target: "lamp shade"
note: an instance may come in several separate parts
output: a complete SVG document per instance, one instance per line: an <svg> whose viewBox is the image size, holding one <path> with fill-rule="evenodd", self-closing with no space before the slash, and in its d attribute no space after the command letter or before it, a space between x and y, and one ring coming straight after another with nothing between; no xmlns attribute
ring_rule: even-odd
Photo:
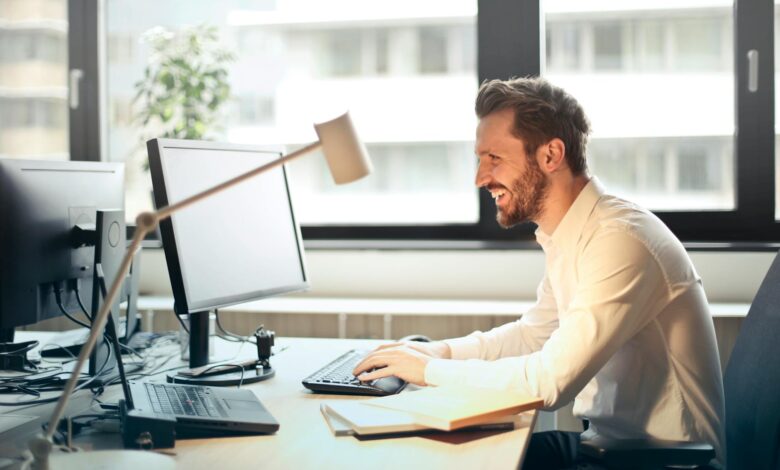
<svg viewBox="0 0 780 470"><path fill-rule="evenodd" d="M358 138L348 112L344 114L332 120L314 125L331 173L336 184L345 184L361 178L371 173L373 168L364 145Z"/></svg>

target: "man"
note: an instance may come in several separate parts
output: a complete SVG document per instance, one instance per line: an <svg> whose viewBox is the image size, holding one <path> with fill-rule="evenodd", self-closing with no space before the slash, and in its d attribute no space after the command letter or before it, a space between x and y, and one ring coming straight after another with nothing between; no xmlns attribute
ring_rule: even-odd
<svg viewBox="0 0 780 470"><path fill-rule="evenodd" d="M723 387L714 330L702 284L681 243L655 215L622 199L607 194L598 180L588 174L585 156L590 123L575 98L541 78L524 78L505 81L492 80L481 85L476 102L477 126L476 149L479 164L475 183L494 196L499 224L506 228L529 220L537 224L536 237L546 255L546 273L537 290L537 304L519 320L484 332L477 331L466 337L431 343L397 343L383 346L366 357L353 372L366 381L392 374L419 385L470 385L514 389L543 398L545 409L556 409L574 399L574 415L590 422L582 440L597 435L618 438L653 438L706 441L714 445L719 460L723 462ZM523 468L564 468L576 464L580 433L534 433Z"/></svg>

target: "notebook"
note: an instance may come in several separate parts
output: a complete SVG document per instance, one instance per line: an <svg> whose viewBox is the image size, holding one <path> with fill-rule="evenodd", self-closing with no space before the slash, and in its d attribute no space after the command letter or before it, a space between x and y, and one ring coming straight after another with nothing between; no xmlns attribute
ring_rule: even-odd
<svg viewBox="0 0 780 470"><path fill-rule="evenodd" d="M369 405L359 400L343 400L320 404L321 411L331 431L335 436L356 435L364 436L385 434L416 433L434 431L431 427L417 423L415 417L409 413ZM479 425L462 429L477 430L510 430L520 426L522 420L520 415L507 415Z"/></svg>
<svg viewBox="0 0 780 470"><path fill-rule="evenodd" d="M415 423L437 429L448 431L491 421L504 416L517 414L524 411L540 408L543 403L542 399L526 395L516 391L499 390L484 388L456 386L444 386L440 387L428 387L415 391L390 396L375 398L363 401L367 405L409 413L412 417Z"/></svg>

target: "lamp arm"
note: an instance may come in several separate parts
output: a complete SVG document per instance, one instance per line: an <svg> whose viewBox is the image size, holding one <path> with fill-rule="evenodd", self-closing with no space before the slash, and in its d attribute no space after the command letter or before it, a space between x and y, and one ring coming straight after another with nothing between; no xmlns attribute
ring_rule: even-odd
<svg viewBox="0 0 780 470"><path fill-rule="evenodd" d="M71 394L75 388L83 366L93 349L105 326L113 300L117 296L128 273L134 255L139 248L146 235L152 232L161 221L169 217L176 212L255 176L320 148L322 144L317 141L283 157L268 163L187 198L177 203L165 207L155 212L145 212L139 215L136 220L136 229L131 243L121 263L120 267L97 315L93 320L93 324L88 339L82 347L73 371L64 388L50 419L45 436L46 441L51 441L58 424L64 414L64 410Z"/></svg>
<svg viewBox="0 0 780 470"><path fill-rule="evenodd" d="M158 222L168 217L179 210L211 196L266 171L286 163L294 159L318 149L322 146L321 142L317 141L306 146L281 158L272 161L255 169L251 170L247 172L187 198L174 204L161 208L154 214Z"/></svg>
<svg viewBox="0 0 780 470"><path fill-rule="evenodd" d="M65 407L77 383L84 365L92 351L105 326L112 303L121 288L125 278L128 274L133 256L150 230L137 229L130 245L123 259L117 274L96 317L94 318L89 337L82 347L71 375L66 384L49 421L45 436L46 440L51 440L59 422L62 418ZM121 361L121 356L116 359Z"/></svg>

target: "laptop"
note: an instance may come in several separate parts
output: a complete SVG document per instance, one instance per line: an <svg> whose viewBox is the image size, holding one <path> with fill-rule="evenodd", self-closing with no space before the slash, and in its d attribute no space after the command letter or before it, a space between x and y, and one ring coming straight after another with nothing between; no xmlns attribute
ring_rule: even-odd
<svg viewBox="0 0 780 470"><path fill-rule="evenodd" d="M140 436L166 436L145 444L151 447L172 447L174 438L191 437L217 437L241 435L272 434L279 430L279 424L251 390L243 389L228 389L208 386L128 381L122 363L117 361L124 398L119 404L122 423L123 440L126 446L134 447ZM112 337L114 349L118 349L116 342Z"/></svg>
<svg viewBox="0 0 780 470"><path fill-rule="evenodd" d="M240 435L271 434L279 430L279 424L251 390L243 389L228 389L195 385L186 385L129 381L128 386L128 395L132 401L126 400L125 405L128 412L132 410L135 417L143 416L153 418L175 419L175 427L176 437L216 437Z"/></svg>

